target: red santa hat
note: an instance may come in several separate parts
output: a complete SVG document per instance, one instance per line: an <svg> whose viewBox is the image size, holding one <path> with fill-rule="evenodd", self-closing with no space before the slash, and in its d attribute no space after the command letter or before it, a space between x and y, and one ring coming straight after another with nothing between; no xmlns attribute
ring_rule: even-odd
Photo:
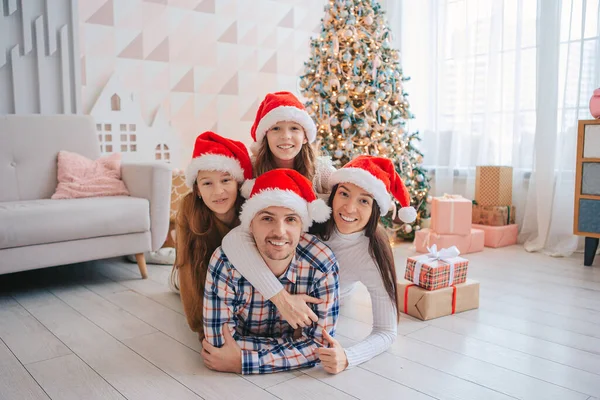
<svg viewBox="0 0 600 400"><path fill-rule="evenodd" d="M261 103L257 112L254 123L251 129L251 135L254 142L251 146L251 150L255 153L262 142L268 130L276 123L284 121L295 122L302 126L304 130L309 143L313 143L316 139L317 128L314 122L301 102L290 92L281 92L269 93Z"/></svg>
<svg viewBox="0 0 600 400"><path fill-rule="evenodd" d="M337 184L345 182L355 184L370 193L377 203L383 215L387 214L391 205L390 193L399 202L402 208L398 211L398 216L403 222L410 223L416 219L416 210L410 206L410 197L408 191L397 173L391 160L386 158L364 155L357 157L338 170L332 173L329 180L329 185L332 187Z"/></svg>
<svg viewBox="0 0 600 400"><path fill-rule="evenodd" d="M239 184L252 177L252 165L246 146L241 142L225 138L213 132L208 131L199 135L195 142L192 159L185 172L186 183L188 187L192 188L199 171L217 171L228 172Z"/></svg>
<svg viewBox="0 0 600 400"><path fill-rule="evenodd" d="M239 218L243 229L248 230L251 222L255 215L262 210L274 206L283 207L293 210L300 216L303 226L303 230L307 231L313 222L326 222L329 218L331 210L323 200L317 198L312 187L312 183L305 177L296 171L289 169L273 169L252 180L248 180L243 184L241 194L248 199L243 205Z"/></svg>

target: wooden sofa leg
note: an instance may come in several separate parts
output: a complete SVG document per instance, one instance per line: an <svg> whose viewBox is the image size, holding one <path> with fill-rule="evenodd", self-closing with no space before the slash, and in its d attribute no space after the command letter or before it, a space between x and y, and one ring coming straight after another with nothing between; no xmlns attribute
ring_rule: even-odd
<svg viewBox="0 0 600 400"><path fill-rule="evenodd" d="M148 275L147 272L147 268L145 258L143 253L139 253L135 255L136 259L142 278L143 279L147 279Z"/></svg>

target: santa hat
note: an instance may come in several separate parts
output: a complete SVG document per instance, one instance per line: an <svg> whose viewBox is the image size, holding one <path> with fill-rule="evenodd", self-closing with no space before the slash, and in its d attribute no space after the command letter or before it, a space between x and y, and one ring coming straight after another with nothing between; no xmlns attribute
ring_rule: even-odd
<svg viewBox="0 0 600 400"><path fill-rule="evenodd" d="M416 210L410 206L410 196L405 186L397 173L391 160L386 158L362 155L349 162L342 168L332 173L329 180L329 185L332 187L337 184L345 182L355 184L370 193L377 203L383 215L387 214L391 205L390 193L400 203L402 207L398 213L398 217L404 222L409 223L413 222L416 218Z"/></svg>
<svg viewBox="0 0 600 400"><path fill-rule="evenodd" d="M186 183L188 187L192 188L199 171L217 171L228 172L239 184L252 177L252 164L247 149L243 143L233 140L225 138L213 132L208 131L199 135L195 142L192 159L185 172Z"/></svg>
<svg viewBox="0 0 600 400"><path fill-rule="evenodd" d="M243 184L241 194L248 199L243 205L239 218L243 229L248 230L251 222L255 215L262 210L273 206L284 207L292 210L300 216L304 231L307 231L313 222L326 222L329 218L331 210L323 200L317 198L312 187L312 183L305 177L296 171L289 169L273 169L252 180L248 180Z"/></svg>
<svg viewBox="0 0 600 400"><path fill-rule="evenodd" d="M304 130L309 143L313 143L316 139L317 128L314 122L301 102L290 92L281 92L269 93L261 103L257 112L254 123L251 129L251 135L254 142L250 147L253 153L256 153L264 138L268 130L274 125L279 122L286 121L295 122L302 126Z"/></svg>

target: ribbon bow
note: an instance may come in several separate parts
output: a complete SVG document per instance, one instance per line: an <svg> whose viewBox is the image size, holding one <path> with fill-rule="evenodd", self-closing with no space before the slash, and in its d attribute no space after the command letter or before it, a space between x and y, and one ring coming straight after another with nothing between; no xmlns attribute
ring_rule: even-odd
<svg viewBox="0 0 600 400"><path fill-rule="evenodd" d="M427 254L428 258L433 261L438 260L448 262L447 260L456 257L460 255L460 251L456 246L452 246L448 248L441 249L440 251L437 250L437 246L438 245L434 244L430 247L426 247L430 254Z"/></svg>
<svg viewBox="0 0 600 400"><path fill-rule="evenodd" d="M427 247L429 254L417 257L413 277L413 283L418 286L420 282L420 275L422 267L425 263L432 261L441 261L447 263L450 267L449 286L452 286L454 281L455 266L452 259L459 256L460 252L456 246L452 246L448 248L441 249L439 252L437 249L437 245L433 244L431 247Z"/></svg>
<svg viewBox="0 0 600 400"><path fill-rule="evenodd" d="M455 194L450 194L444 193L444 196L443 194L442 199L446 200L453 199L462 199L463 197L463 196Z"/></svg>

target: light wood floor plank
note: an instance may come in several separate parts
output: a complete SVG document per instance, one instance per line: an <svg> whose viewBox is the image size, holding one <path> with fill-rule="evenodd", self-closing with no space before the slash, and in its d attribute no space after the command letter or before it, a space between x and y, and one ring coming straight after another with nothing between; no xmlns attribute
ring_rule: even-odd
<svg viewBox="0 0 600 400"><path fill-rule="evenodd" d="M77 400L81 399L92 400L124 400L124 397L93 370L74 354L69 355L56 358L27 365L27 369L36 380L53 399L70 400Z"/></svg>
<svg viewBox="0 0 600 400"><path fill-rule="evenodd" d="M129 347L206 400L263 399L274 399L276 398L242 377L235 374L215 372L205 367L199 354L162 333L159 332L142 337L124 341Z"/></svg>
<svg viewBox="0 0 600 400"><path fill-rule="evenodd" d="M585 400L588 396L524 375L520 373L434 346L408 337L400 336L388 351L393 354L415 362L491 389L496 391L519 399L528 400L552 399L557 400Z"/></svg>
<svg viewBox="0 0 600 400"><path fill-rule="evenodd" d="M31 376L23 366L10 351L4 342L0 341L0 400L35 400L50 399L47 395Z"/></svg>
<svg viewBox="0 0 600 400"><path fill-rule="evenodd" d="M322 367L319 365L311 369L305 371L306 374L321 381L326 384L360 399L378 399L387 400L393 398L399 398L415 400L428 399L433 399L430 396L366 370L359 367L348 370L336 375L332 375L325 372Z"/></svg>
<svg viewBox="0 0 600 400"><path fill-rule="evenodd" d="M129 400L140 400L173 398L196 400L201 399L188 389L140 356L60 300L48 292L44 293L40 291L32 296L27 293L14 295L22 305L29 304L26 308L34 316L87 364Z"/></svg>
<svg viewBox="0 0 600 400"><path fill-rule="evenodd" d="M300 376L266 389L279 398L285 400L311 400L318 399L345 400L356 399L356 398L324 383L308 375L302 374Z"/></svg>
<svg viewBox="0 0 600 400"><path fill-rule="evenodd" d="M466 336L472 337L483 341L525 353L600 375L600 356L587 352L533 337L469 320L457 317L455 318L443 318L431 321L431 325Z"/></svg>
<svg viewBox="0 0 600 400"><path fill-rule="evenodd" d="M26 364L49 359L60 356L71 354L70 350L11 297L5 296L0 296L0 337L6 344L22 364Z"/></svg>
<svg viewBox="0 0 600 400"><path fill-rule="evenodd" d="M481 341L476 339L463 336L436 327L430 326L408 337L445 349L491 364L521 373L525 375L581 393L589 395L600 393L600 380L598 375L576 369L557 363Z"/></svg>

